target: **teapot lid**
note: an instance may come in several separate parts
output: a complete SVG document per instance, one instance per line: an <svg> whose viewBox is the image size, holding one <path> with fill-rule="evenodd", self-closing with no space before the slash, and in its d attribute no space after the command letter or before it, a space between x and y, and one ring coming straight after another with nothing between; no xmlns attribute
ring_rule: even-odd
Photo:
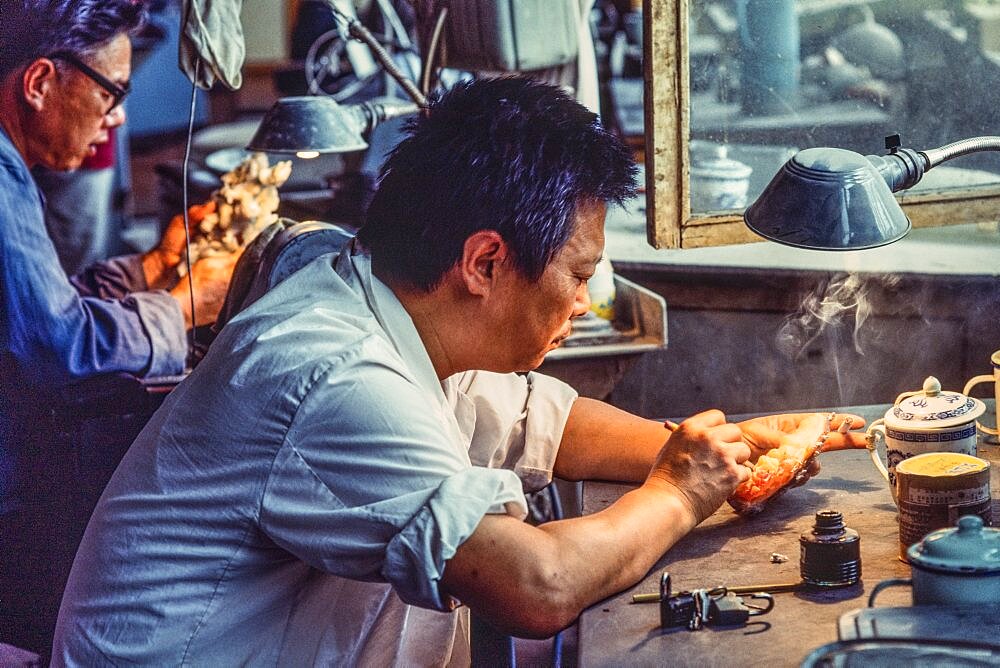
<svg viewBox="0 0 1000 668"><path fill-rule="evenodd" d="M984 527L983 519L977 515L966 515L959 518L956 527L936 530L928 534L919 542L908 548L907 555L912 565L928 570L952 574L973 574L1000 573L1000 529Z"/></svg>
<svg viewBox="0 0 1000 668"><path fill-rule="evenodd" d="M958 392L946 391L941 390L941 384L935 377L931 376L925 380L921 391L904 393L899 396L894 405L884 416L887 426L923 429L930 429L954 426L967 423L976 419L985 412L985 404L981 401Z"/></svg>

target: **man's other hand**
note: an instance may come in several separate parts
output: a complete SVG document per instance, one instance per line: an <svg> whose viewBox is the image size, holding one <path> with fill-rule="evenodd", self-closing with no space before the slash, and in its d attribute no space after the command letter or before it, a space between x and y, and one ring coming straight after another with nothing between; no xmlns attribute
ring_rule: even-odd
<svg viewBox="0 0 1000 668"><path fill-rule="evenodd" d="M177 265L184 259L186 244L183 215L177 214L171 219L166 228L158 246L147 252L143 257L143 269L150 289L170 289L177 280ZM189 231L193 232L208 215L215 212L216 206L214 200L203 204L190 206L188 210Z"/></svg>
<svg viewBox="0 0 1000 668"><path fill-rule="evenodd" d="M191 281L194 286L195 323L200 326L215 323L225 299L232 273L240 252L223 255L212 255L201 258L192 266ZM185 277L171 290L171 294L178 302L184 315L186 328L192 328L191 305L189 282Z"/></svg>
<svg viewBox="0 0 1000 668"><path fill-rule="evenodd" d="M768 451L786 445L794 452L813 444L829 429L829 434L824 442L822 452L866 447L865 432L849 431L863 428L866 420L857 414L834 413L831 420L828 413L790 413L764 416L751 419L739 423L744 442L752 449L751 461L756 462L757 458ZM819 472L820 466L817 458L811 458L808 464L807 475L798 478L795 484L800 485Z"/></svg>

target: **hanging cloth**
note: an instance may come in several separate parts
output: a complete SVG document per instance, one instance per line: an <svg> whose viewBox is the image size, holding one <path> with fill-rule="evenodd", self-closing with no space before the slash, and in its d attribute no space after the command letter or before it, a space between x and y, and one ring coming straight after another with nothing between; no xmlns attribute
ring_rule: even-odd
<svg viewBox="0 0 1000 668"><path fill-rule="evenodd" d="M179 66L191 81L206 91L218 80L231 90L237 90L242 84L241 70L245 56L245 46L240 14L243 0L184 0L179 51ZM201 66L195 67L200 60Z"/></svg>

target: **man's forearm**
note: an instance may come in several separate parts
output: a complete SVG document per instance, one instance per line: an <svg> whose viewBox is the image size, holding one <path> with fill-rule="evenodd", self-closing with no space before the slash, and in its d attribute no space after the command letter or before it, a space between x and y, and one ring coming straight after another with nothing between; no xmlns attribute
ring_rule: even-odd
<svg viewBox="0 0 1000 668"><path fill-rule="evenodd" d="M678 492L667 483L654 479L626 494L609 508L593 515L547 523L536 528L507 516L488 515L446 566L443 587L497 627L519 636L546 637L569 625L586 607L631 585L643 577L662 554L697 524L697 518Z"/></svg>
<svg viewBox="0 0 1000 668"><path fill-rule="evenodd" d="M639 417L600 401L578 397L572 408L564 430L555 466L555 475L568 480L598 479L641 483L646 477L657 454L670 435L670 431L662 423Z"/></svg>

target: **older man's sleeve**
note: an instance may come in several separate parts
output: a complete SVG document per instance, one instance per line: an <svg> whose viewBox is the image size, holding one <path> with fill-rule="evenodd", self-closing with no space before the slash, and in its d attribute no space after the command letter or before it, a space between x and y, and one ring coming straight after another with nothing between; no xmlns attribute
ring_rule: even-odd
<svg viewBox="0 0 1000 668"><path fill-rule="evenodd" d="M578 395L576 391L564 382L541 373L515 374L502 374L480 371L471 371L451 377L445 384L450 398L456 405L456 412L470 414L463 422L470 427L470 459L476 465L513 470L521 479L527 491L537 491L551 482L558 449L569 413Z"/></svg>
<svg viewBox="0 0 1000 668"><path fill-rule="evenodd" d="M96 297L103 299L121 299L130 293L149 290L142 266L142 256L138 254L129 254L112 258L89 265L76 274L70 277L70 281L81 296Z"/></svg>
<svg viewBox="0 0 1000 668"><path fill-rule="evenodd" d="M12 188L0 191L0 207L9 222L0 234L4 247L4 262L0 270L6 307L3 312L8 362L24 379L39 385L54 385L103 373L126 372L137 374L173 374L182 371L187 348L183 333L183 319L178 304L165 292L146 292L130 302L116 297L126 283L135 279L135 264L114 270L121 275L113 280L106 277L82 289L79 282L70 282L60 267L53 245L46 235L39 197ZM23 183L26 190L34 184ZM102 280L105 288L97 288Z"/></svg>
<svg viewBox="0 0 1000 668"><path fill-rule="evenodd" d="M512 472L472 467L462 444L450 435L445 411L450 411L402 373L377 362L378 350L362 350L313 382L271 470L262 501L260 526L276 543L322 571L353 579L389 582L405 602L433 609L448 610L454 603L441 595L438 585L447 562L486 514L509 514L521 520L527 513L520 482Z"/></svg>
<svg viewBox="0 0 1000 668"><path fill-rule="evenodd" d="M150 345L149 363L144 375L157 376L177 374L184 369L188 347L183 315L175 299L165 290L149 290L142 265L142 256L138 254L128 254L93 264L69 279L81 296L98 298L104 300L121 300L124 306L138 314L139 320Z"/></svg>

